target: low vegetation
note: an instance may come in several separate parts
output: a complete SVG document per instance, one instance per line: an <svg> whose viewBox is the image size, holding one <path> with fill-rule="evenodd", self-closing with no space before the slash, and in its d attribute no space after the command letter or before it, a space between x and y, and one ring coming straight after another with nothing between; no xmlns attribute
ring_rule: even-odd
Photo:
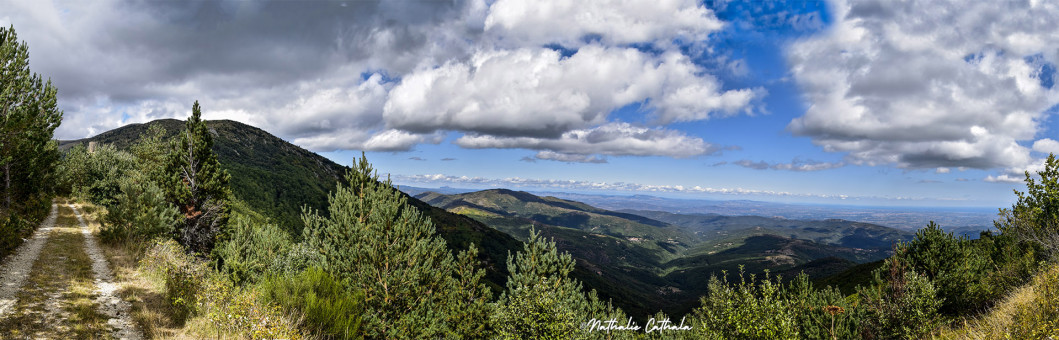
<svg viewBox="0 0 1059 340"><path fill-rule="evenodd" d="M303 232L294 235L233 195L228 197L229 218L215 228L196 229L197 240L179 236L192 228L186 220L195 210L180 211L167 186L175 180L161 153L179 149L156 131L144 135L141 143L162 147L132 148L137 153L104 146L90 154L77 146L67 153L62 166L70 191L104 207L102 234L107 242L140 252L138 269L146 274L164 304L164 317L155 316L157 332L201 336L321 338L331 339L452 337L463 338L664 338L761 339L917 338L1001 331L1016 338L1031 338L1054 331L1054 316L1015 298L1030 286L1047 287L1051 249L1038 233L1023 232L1035 209L1014 208L998 224L998 233L985 233L973 240L944 232L932 223L892 250L894 255L869 269L868 281L844 291L814 284L805 274L787 278L766 273L723 272L708 281L697 306L679 319L660 313L646 317L627 314L572 277L576 261L540 232L530 227L522 250L508 256L506 282L497 295L483 279L485 272L474 242L461 249L442 239L431 220L387 181L381 181L363 156L328 197L327 210L305 209L302 214ZM600 330L610 320L626 320L636 331ZM1034 289L1033 304L1049 304L1051 289ZM1055 186L1056 177L1044 172L1031 186ZM678 326L649 333L644 331L667 319ZM1026 199L1017 204L1052 204L1047 199ZM142 323L150 323L144 307L135 308ZM1035 196L1056 192L1034 187ZM94 163L110 161L120 164L109 168ZM998 312L1009 316L1002 321L991 321ZM1048 169L1059 167L1053 159Z"/></svg>
<svg viewBox="0 0 1059 340"><path fill-rule="evenodd" d="M133 318L147 336L160 338L345 339L477 338L536 339L692 338L697 339L826 339L991 338L1038 339L1059 337L1059 267L1055 262L1059 244L1059 161L1052 155L1035 178L1026 172L1027 192L1016 192L1018 203L1002 211L996 233L985 233L976 241L946 233L932 222L872 270L871 279L847 294L835 288L814 286L805 274L786 279L765 273L723 272L714 274L693 310L679 318L659 312L645 319L629 315L571 276L577 268L575 259L534 227L526 228L521 249L506 256L481 257L475 241L497 236L497 231L471 222L435 225L433 218L453 218L409 198L380 177L362 155L318 208L302 207L298 226L290 224L291 214L272 211L257 197L239 197L231 188L233 180L220 161L197 101L192 107L192 115L174 136L160 129L148 130L129 148L76 146L60 156L50 134L62 119L54 104L55 89L28 71L26 47L16 40L13 29L0 29L0 63L6 94L17 98L0 101L6 115L0 131L0 256L12 250L36 227L55 194L67 194L92 203L84 209L97 226L124 289L118 294L133 301ZM45 249L50 269L34 271L31 287L71 295L69 306L41 306L33 288L21 292L19 313L0 322L9 337L84 337L104 326L104 319L91 308L86 255L77 253L60 260L61 251ZM538 208L562 206L578 211L552 217L516 212L510 216L581 230L599 227L603 234L631 242L656 241L651 247L669 253L687 251L686 245L666 242L680 230L640 228L651 221L610 214L574 203L548 200ZM53 329L36 317L44 312L77 320L71 329ZM502 209L481 202L462 206L484 217L506 216ZM59 228L51 247L72 247L75 232ZM606 229L593 223L614 218L633 219L625 228ZM11 323L30 324L28 333L13 333ZM305 202L287 200L276 207L286 209ZM503 279L485 279L503 273Z"/></svg>

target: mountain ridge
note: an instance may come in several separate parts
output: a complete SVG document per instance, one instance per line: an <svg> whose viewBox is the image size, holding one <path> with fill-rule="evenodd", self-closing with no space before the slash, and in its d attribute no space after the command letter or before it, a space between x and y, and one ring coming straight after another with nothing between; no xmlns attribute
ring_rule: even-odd
<svg viewBox="0 0 1059 340"><path fill-rule="evenodd" d="M213 120L205 122L214 138L214 150L223 168L230 173L232 190L236 197L246 202L254 210L263 213L298 239L301 231L301 210L303 206L326 214L328 193L344 182L344 175L348 168L273 135L259 128L229 120ZM508 275L506 264L508 254L522 249L522 243L510 236L474 220L433 207L404 193L409 203L431 218L438 232L447 242L449 248L454 250L466 249L473 241L479 249L479 259L486 269L486 280L494 291L500 291ZM173 119L163 119L146 123L126 125L88 138L60 142L60 147L64 150L93 141L124 149L134 144L152 126L160 126L166 130L165 137L172 137L184 129L184 121Z"/></svg>

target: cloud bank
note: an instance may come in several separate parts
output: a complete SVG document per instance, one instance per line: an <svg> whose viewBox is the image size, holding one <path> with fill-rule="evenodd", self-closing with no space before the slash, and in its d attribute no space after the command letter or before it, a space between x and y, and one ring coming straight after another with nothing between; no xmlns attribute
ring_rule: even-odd
<svg viewBox="0 0 1059 340"><path fill-rule="evenodd" d="M1053 150L1053 140L1040 139L1049 110L1059 104L1059 91L1053 85L1059 38L1048 18L1059 17L1059 5L1038 1L1006 2L921 1L838 1L832 6L836 21L826 33L794 43L787 52L792 75L811 105L805 115L792 120L787 129L795 135L807 137L827 151L848 153L847 161L855 164L888 165L912 169L961 167L983 169L1025 170L1041 160L1020 142L1034 144L1033 150ZM985 180L1008 181L1006 176L992 176Z"/></svg>
<svg viewBox="0 0 1059 340"><path fill-rule="evenodd" d="M194 99L202 102L206 119L231 119L254 125L316 151L349 150L404 151L425 143L440 143L449 134L460 136L457 145L470 148L522 148L538 151L537 160L604 162L606 156L644 156L693 157L714 151L702 138L666 128L668 124L750 113L765 91L755 88L726 89L720 81L696 63L680 47L705 44L709 35L726 26L709 8L692 0L638 1L405 1L299 2L282 1L238 2L105 1L93 2L16 0L8 3L7 19L29 43L33 69L55 80L66 117L56 136L65 139L87 137L122 125L162 118L185 118ZM613 110L635 103L656 119L645 127L632 127L609 116Z"/></svg>

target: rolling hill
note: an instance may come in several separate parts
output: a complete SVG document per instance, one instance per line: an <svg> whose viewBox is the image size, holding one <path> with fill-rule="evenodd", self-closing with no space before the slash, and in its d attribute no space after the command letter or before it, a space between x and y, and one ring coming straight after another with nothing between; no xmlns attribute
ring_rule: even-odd
<svg viewBox="0 0 1059 340"><path fill-rule="evenodd" d="M742 265L748 273L767 269L791 274L804 271L814 277L822 277L882 256L891 241L905 236L888 228L837 220L819 221L798 221L751 217L681 215L638 211L610 211L579 202L502 189L446 195L430 192L407 198L409 203L429 216L451 249L464 249L472 243L478 246L487 281L497 293L507 280L506 260L509 254L519 251L531 228L556 241L560 250L571 253L578 263L572 276L631 315L649 315L661 309L676 316L695 306L708 278L725 270L733 273ZM214 149L223 167L231 173L233 194L298 237L301 230L300 214L303 206L323 211L326 206L328 192L341 182L347 168L256 128L233 121L208 121L208 126L215 139ZM171 137L182 130L184 122L176 120L161 120L148 123L129 125L87 139L60 142L63 149L93 141L125 148L136 142L151 125L162 126Z"/></svg>
<svg viewBox="0 0 1059 340"><path fill-rule="evenodd" d="M633 312L660 309L679 314L693 307L711 275L736 275L741 268L747 273L760 273L766 270L791 277L803 272L815 279L834 275L860 263L878 260L889 255L892 242L908 240L910 233L876 225L839 220L804 221L752 216L689 215L644 211L610 211L574 201L503 189L494 189L466 193L448 194L422 192L415 196L427 203L477 220L522 240L526 239L531 228L555 239L560 249L569 252L588 273L575 272L575 277L600 290L602 296L625 302L622 308Z"/></svg>
<svg viewBox="0 0 1059 340"><path fill-rule="evenodd" d="M214 149L223 168L231 174L231 188L236 197L246 202L252 209L269 217L274 222L288 229L295 237L299 237L302 226L300 216L303 205L326 213L328 193L342 181L347 168L319 155L292 144L255 127L229 120L206 121L214 139ZM479 249L480 260L486 268L486 278L492 288L497 291L504 286L508 275L506 264L508 254L522 249L522 243L514 238L474 220L436 208L409 196L408 202L428 215L451 249L466 249L472 241ZM174 136L184 128L183 120L165 119L142 124L132 124L85 139L59 142L62 150L93 141L113 145L121 150L136 142L153 125L161 126L169 136Z"/></svg>

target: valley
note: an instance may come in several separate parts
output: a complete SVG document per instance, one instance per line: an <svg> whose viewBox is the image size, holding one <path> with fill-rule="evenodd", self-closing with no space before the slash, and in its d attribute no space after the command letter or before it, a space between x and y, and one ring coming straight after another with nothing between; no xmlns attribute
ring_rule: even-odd
<svg viewBox="0 0 1059 340"><path fill-rule="evenodd" d="M893 243L911 239L910 231L845 220L801 220L776 217L685 214L654 210L611 210L572 200L505 189L474 191L456 190L445 194L422 189L401 187L409 194L408 203L428 215L451 250L464 249L472 243L479 248L479 261L486 271L485 282L495 292L501 292L508 275L506 264L509 254L519 251L531 228L556 241L559 250L572 254L578 262L572 276L632 315L648 315L660 310L681 315L695 306L710 277L725 272L732 276L742 268L747 273L760 273L766 270L792 278L802 271L817 280L857 265L888 257ZM328 193L342 181L346 167L250 126L232 121L207 121L221 166L232 174L232 188L235 198L298 238L303 227L300 217L302 207L325 212ZM125 126L88 139L59 143L64 150L93 141L121 149L129 147L154 125L163 129L168 137L180 132L182 121L160 120L148 123ZM659 208L649 200L640 207Z"/></svg>
<svg viewBox="0 0 1059 340"><path fill-rule="evenodd" d="M580 202L504 189L494 189L448 195L434 192L422 192L415 197L429 204L476 220L524 241L532 228L556 240L560 250L571 253L579 262L574 276L627 310L635 312L657 309L679 314L694 306L694 297L701 295L710 277L727 273L732 276L742 270L748 273L782 273L789 279L804 271L811 279L821 279L862 263L876 261L890 256L894 243L910 241L913 236L910 232L871 224L838 220L794 220L754 216L688 215L656 211L613 211L597 208ZM623 282L625 287L614 287L606 282ZM639 301L655 301L645 305Z"/></svg>

